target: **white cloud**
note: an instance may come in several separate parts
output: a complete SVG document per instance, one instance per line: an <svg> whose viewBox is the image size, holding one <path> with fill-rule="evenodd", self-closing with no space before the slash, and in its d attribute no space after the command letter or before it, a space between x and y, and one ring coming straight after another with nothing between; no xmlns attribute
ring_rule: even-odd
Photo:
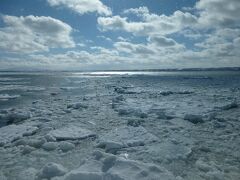
<svg viewBox="0 0 240 180"><path fill-rule="evenodd" d="M197 40L201 38L204 38L205 37L205 33L202 33L195 29L185 29L183 30L179 32L177 32L181 35L183 35L183 36L188 38L192 40Z"/></svg>
<svg viewBox="0 0 240 180"><path fill-rule="evenodd" d="M101 35L102 36L97 36L97 37L106 41L112 42L112 39L108 37Z"/></svg>
<svg viewBox="0 0 240 180"><path fill-rule="evenodd" d="M184 13L180 11L173 12L175 13L170 16L153 14L148 13L148 11L139 9L132 9L128 10L124 10L128 12L140 13L142 20L137 22L133 21L129 21L127 17L114 16L110 17L99 17L98 19L98 23L100 27L103 31L112 30L121 30L132 33L135 35L140 35L147 36L155 34L159 34L163 35L166 34L170 34L179 31L184 28L193 25L197 22L197 17L187 12L185 13Z"/></svg>
<svg viewBox="0 0 240 180"><path fill-rule="evenodd" d="M0 29L0 49L1 49L7 52L15 52L28 53L40 51L47 51L51 48L67 48L74 47L75 44L70 35L72 30L72 28L67 24L59 20L50 17L38 16L32 16L32 15L24 17L22 16L18 17L14 16L10 16L4 15L6 16L2 16L4 22L6 26Z"/></svg>
<svg viewBox="0 0 240 180"><path fill-rule="evenodd" d="M238 0L201 0L196 3L196 9L200 11L199 24L205 28L212 27L220 26L223 27L240 27L240 1Z"/></svg>
<svg viewBox="0 0 240 180"><path fill-rule="evenodd" d="M154 60L154 61L158 62L170 56L174 56L179 53L183 52L185 49L184 45L179 44L175 41L172 39L161 36L152 36L148 38L148 42L146 43L140 43L122 42L118 42L114 43L114 46L119 53L120 55L126 56L125 54L121 54L122 53L127 53L127 56L133 59L138 60L138 62L149 62L149 63Z"/></svg>
<svg viewBox="0 0 240 180"><path fill-rule="evenodd" d="M106 31L109 30L121 30L132 33L135 35L142 35L147 36L155 34L159 34L162 35L175 33L184 30L185 28L196 29L214 29L218 27L240 28L240 0L231 0L227 1L223 0L199 0L193 9L192 13L179 11L180 10L175 11L172 15L167 16L163 14L159 15L151 13L147 7L132 8L124 10L123 13L126 15L130 14L134 14L141 18L139 21L132 21L128 18L119 16L107 17L98 17L98 23L102 30Z"/></svg>
<svg viewBox="0 0 240 180"><path fill-rule="evenodd" d="M125 42L130 41L130 39L128 38L124 38L126 37L119 36L117 39L117 40Z"/></svg>
<svg viewBox="0 0 240 180"><path fill-rule="evenodd" d="M92 40L86 41L84 45L78 42L78 46L84 47L84 51L73 50L56 54L32 54L25 57L0 59L2 67L8 63L11 65L45 67L56 69L119 69L156 68L209 67L240 66L239 55L240 57L240 21L239 0L199 0L193 8L184 9L192 12L177 11L170 15L160 15L151 13L147 7L132 8L125 10L122 14L108 17L99 17L97 20L99 28L103 31L114 31L118 30L133 34L133 36L126 33L115 36L108 35L116 39L120 42L113 42L113 48L105 48L100 46L96 46ZM25 52L46 51L50 48L61 47L72 47L75 45L70 36L72 29L70 26L58 20L48 17L41 17L29 16L25 17L5 16L3 18L6 26L0 29L0 49L7 52ZM81 14L96 12L101 15L111 15L110 9L99 1L93 0L48 0L51 6L67 7ZM185 46L179 42L184 41L184 37L189 38ZM108 37L99 35L98 38L110 41ZM134 36L144 36L145 40L141 38ZM133 41L139 42L140 39L142 43L134 43ZM189 42L195 43L194 45L187 43ZM131 15L136 15L133 19ZM178 40L174 37L180 37Z"/></svg>
<svg viewBox="0 0 240 180"><path fill-rule="evenodd" d="M112 14L110 8L105 5L99 0L47 0L50 5L51 6L55 7L56 6L61 6L66 7L82 15L83 14L87 13L96 12L101 15L107 15L107 16Z"/></svg>
<svg viewBox="0 0 240 180"><path fill-rule="evenodd" d="M144 14L149 14L149 9L147 7L143 6L142 7L136 8L132 8L124 10L123 13L128 14L133 13L131 14L135 14L139 16L140 16Z"/></svg>
<svg viewBox="0 0 240 180"><path fill-rule="evenodd" d="M202 41L195 44L198 47L202 48L202 52L203 54L207 54L220 58L228 57L226 58L238 57L239 55L238 50L240 47L239 43L235 43L238 42L238 38L240 37L240 29L235 29L226 28L222 29L219 29L208 35L207 34L207 38Z"/></svg>
<svg viewBox="0 0 240 180"><path fill-rule="evenodd" d="M145 55L143 56L147 55L152 54L155 52L152 50L147 46L143 44L135 44L128 42L116 42L114 45L115 48L120 52L131 53L129 54L136 55L142 55L140 56Z"/></svg>
<svg viewBox="0 0 240 180"><path fill-rule="evenodd" d="M162 47L175 46L177 44L176 41L172 40L174 39L167 38L163 36L150 36L148 39L148 41L157 45L158 46Z"/></svg>

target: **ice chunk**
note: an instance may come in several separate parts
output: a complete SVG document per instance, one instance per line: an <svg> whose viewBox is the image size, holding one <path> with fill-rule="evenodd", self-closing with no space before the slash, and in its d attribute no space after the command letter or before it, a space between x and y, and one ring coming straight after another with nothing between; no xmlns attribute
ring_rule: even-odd
<svg viewBox="0 0 240 180"><path fill-rule="evenodd" d="M17 123L27 119L31 118L31 113L24 111L19 111L21 110L16 111L13 109L9 110L5 110L5 113L1 112L0 116L0 120L2 124L8 124Z"/></svg>
<svg viewBox="0 0 240 180"><path fill-rule="evenodd" d="M102 163L99 161L93 160L91 159L89 160L78 168L79 169L73 170L68 173L62 178L59 179L62 180L79 180L77 179L86 180L99 180L103 179L104 175L105 174L101 171L102 167Z"/></svg>
<svg viewBox="0 0 240 180"><path fill-rule="evenodd" d="M56 138L49 134L47 134L46 136L45 134L45 139L49 142L55 142L56 140Z"/></svg>
<svg viewBox="0 0 240 180"><path fill-rule="evenodd" d="M29 135L29 134L33 134L39 129L36 127L27 125L21 124L23 125L13 125L15 124L11 125L0 128L0 143L7 143L12 142L20 138L26 133Z"/></svg>
<svg viewBox="0 0 240 180"><path fill-rule="evenodd" d="M37 173L37 170L33 168L29 168L25 170L20 173L17 179L20 180L34 180Z"/></svg>
<svg viewBox="0 0 240 180"><path fill-rule="evenodd" d="M164 96L167 96L173 94L173 92L171 91L161 91L160 94Z"/></svg>
<svg viewBox="0 0 240 180"><path fill-rule="evenodd" d="M161 176L161 179L168 180L174 180L175 178L170 172L163 168L149 163L144 163L136 161L126 159L122 158L118 158L115 162L113 166L108 171L107 170L106 177L112 180L118 179L121 180L126 180L130 179L135 180L140 180L159 179Z"/></svg>
<svg viewBox="0 0 240 180"><path fill-rule="evenodd" d="M56 142L47 142L43 144L42 148L47 151L52 151L56 149L57 149L58 145Z"/></svg>
<svg viewBox="0 0 240 180"><path fill-rule="evenodd" d="M59 94L58 92L51 92L50 94L51 96L55 96Z"/></svg>
<svg viewBox="0 0 240 180"><path fill-rule="evenodd" d="M167 112L161 111L163 112L158 112L156 113L158 117L156 118L160 119L169 120L175 118L172 116L165 113Z"/></svg>
<svg viewBox="0 0 240 180"><path fill-rule="evenodd" d="M27 144L32 147L39 148L46 142L46 140L42 138L38 138L40 139L31 139L27 141Z"/></svg>
<svg viewBox="0 0 240 180"><path fill-rule="evenodd" d="M61 90L65 91L69 91L79 88L77 87L60 87Z"/></svg>
<svg viewBox="0 0 240 180"><path fill-rule="evenodd" d="M124 95L120 95L115 97L112 99L113 104L114 103L118 103L121 102L125 100L123 96Z"/></svg>
<svg viewBox="0 0 240 180"><path fill-rule="evenodd" d="M84 139L90 137L96 137L96 134L93 132L89 130L81 128L82 127L74 126L67 126L69 127L64 127L59 129L53 130L49 132L49 135L51 135L56 138L56 140L60 141L65 140L75 140Z"/></svg>
<svg viewBox="0 0 240 180"><path fill-rule="evenodd" d="M225 180L224 175L224 173L223 172L219 170L217 170L213 171L207 172L205 176L207 180L208 179L221 180Z"/></svg>
<svg viewBox="0 0 240 180"><path fill-rule="evenodd" d="M35 91L45 91L46 89L47 88L33 86L28 86L24 89L28 92Z"/></svg>
<svg viewBox="0 0 240 180"><path fill-rule="evenodd" d="M117 110L119 115L122 116L124 115L127 116L131 115L136 117L143 118L147 118L148 116L148 114L144 112L139 108L132 108L128 106L123 106L118 109Z"/></svg>
<svg viewBox="0 0 240 180"><path fill-rule="evenodd" d="M191 94L194 92L190 91L179 91L175 92L171 91L161 91L160 94L164 96L166 96L176 94Z"/></svg>
<svg viewBox="0 0 240 180"><path fill-rule="evenodd" d="M69 142L63 141L64 142L60 142L59 147L63 152L66 152L71 150L75 148L75 145L74 144Z"/></svg>
<svg viewBox="0 0 240 180"><path fill-rule="evenodd" d="M14 146L19 146L28 144L27 143L27 141L23 139L19 139L19 140L14 141L13 145L14 143Z"/></svg>
<svg viewBox="0 0 240 180"><path fill-rule="evenodd" d="M132 126L137 127L141 125L144 121L143 119L128 119L127 125L130 126Z"/></svg>
<svg viewBox="0 0 240 180"><path fill-rule="evenodd" d="M237 102L235 101L231 102L231 103L226 105L221 108L221 109L225 110L229 110L235 108L239 107L238 106Z"/></svg>
<svg viewBox="0 0 240 180"><path fill-rule="evenodd" d="M82 165L78 169L71 171L64 176L58 179L65 180L79 180L77 179L86 180L98 180L102 179L113 180L143 180L158 179L160 178L166 180L174 180L175 176L165 169L156 165L148 163L143 163L136 161L126 159L112 155L102 154L102 157L98 160L89 159Z"/></svg>
<svg viewBox="0 0 240 180"><path fill-rule="evenodd" d="M89 107L85 104L81 103L72 103L74 104L70 104L66 107L68 108L79 109L86 109Z"/></svg>
<svg viewBox="0 0 240 180"><path fill-rule="evenodd" d="M102 148L103 148L107 151L112 150L117 150L128 146L120 142L119 144L119 142L115 142L110 140L106 141L101 141L98 145L97 147Z"/></svg>
<svg viewBox="0 0 240 180"><path fill-rule="evenodd" d="M1 171L0 173L0 180L7 180L7 179L2 173Z"/></svg>
<svg viewBox="0 0 240 180"><path fill-rule="evenodd" d="M57 176L63 176L67 171L62 165L54 163L51 162L51 163L46 164L40 171L37 175L37 177L39 180L42 179L50 179Z"/></svg>
<svg viewBox="0 0 240 180"><path fill-rule="evenodd" d="M192 146L189 145L189 146L177 143L176 144L176 139L175 141L169 142L164 142L159 144L155 144L149 145L147 149L146 150L146 155L151 157L152 158L160 160L158 161L162 161L165 163L169 163L173 162L178 159L183 160L187 159L190 154L191 154L192 150Z"/></svg>
<svg viewBox="0 0 240 180"><path fill-rule="evenodd" d="M77 171L71 171L71 173L67 174L67 176L63 179L61 180L101 180L105 177L103 177L103 173L99 172L91 172L83 171L79 171L75 170ZM108 179L111 180L113 179Z"/></svg>
<svg viewBox="0 0 240 180"><path fill-rule="evenodd" d="M201 171L205 172L205 173L212 170L212 167L203 161L204 160L198 159L200 160L197 160L195 164L197 168Z"/></svg>
<svg viewBox="0 0 240 180"><path fill-rule="evenodd" d="M22 150L23 155L24 154L28 154L37 149L35 149L35 148L27 145L23 147Z"/></svg>
<svg viewBox="0 0 240 180"><path fill-rule="evenodd" d="M123 126L112 130L112 131L107 133L101 137L100 138L100 145L101 147L105 147L106 149L107 150L125 147L130 147L143 145L147 143L154 142L158 140L157 137L148 132L147 131L146 129L141 126L137 127L127 126Z"/></svg>
<svg viewBox="0 0 240 180"><path fill-rule="evenodd" d="M4 94L0 94L0 101L3 100L15 99L20 97L20 95L14 95Z"/></svg>
<svg viewBox="0 0 240 180"><path fill-rule="evenodd" d="M203 122L203 117L200 115L187 114L184 116L184 120L186 120L194 124L203 123L204 121Z"/></svg>

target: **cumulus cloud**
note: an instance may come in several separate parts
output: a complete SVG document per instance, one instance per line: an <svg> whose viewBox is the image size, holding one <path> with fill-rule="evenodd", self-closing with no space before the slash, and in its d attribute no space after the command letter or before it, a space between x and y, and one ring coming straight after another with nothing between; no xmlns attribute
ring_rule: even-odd
<svg viewBox="0 0 240 180"><path fill-rule="evenodd" d="M226 58L238 57L239 55L238 50L236 50L240 48L240 46L237 42L240 36L240 29L235 29L226 28L222 29L219 29L210 34L207 35L207 38L200 42L198 42L194 45L197 47L201 48L202 50L201 52L204 54L208 54L219 58L228 57Z"/></svg>
<svg viewBox="0 0 240 180"><path fill-rule="evenodd" d="M132 13L136 14L141 17L141 21L131 21L126 17L115 16L109 17L99 17L98 19L98 23L100 27L103 31L112 30L121 30L132 33L135 35L140 35L147 36L155 34L170 34L179 31L184 28L196 24L197 20L197 17L187 12L185 13L181 11L175 11L172 15L168 16L164 15L151 14L147 8L148 7L139 7L141 8L134 9L130 9L123 11L126 13Z"/></svg>
<svg viewBox="0 0 240 180"><path fill-rule="evenodd" d="M148 41L157 45L158 46L165 47L169 46L173 46L177 44L176 41L172 40L174 39L167 38L163 36L150 36L148 39Z"/></svg>
<svg viewBox="0 0 240 180"><path fill-rule="evenodd" d="M121 55L125 55L127 52L128 57L130 57L133 59L138 59L138 62L148 62L152 60L156 61L156 62L163 58L164 57L174 56L174 55L179 53L184 52L185 48L184 45L178 43L172 39L161 36L152 36L148 38L148 42L146 43L138 43L126 42L122 41L114 43L114 46L119 53ZM167 60L170 61L170 59ZM123 54L120 53L125 53Z"/></svg>
<svg viewBox="0 0 240 180"><path fill-rule="evenodd" d="M66 7L69 9L73 10L73 11L78 13L82 15L83 14L87 13L96 12L101 15L107 15L107 16L112 14L111 9L105 5L99 0L47 0L50 6L57 7L61 6Z"/></svg>
<svg viewBox="0 0 240 180"><path fill-rule="evenodd" d="M218 26L225 27L240 27L240 18L239 20L240 14L240 10L239 12L240 6L240 1L238 0L201 0L196 3L196 9L200 11L199 24L205 28L210 27L214 27Z"/></svg>
<svg viewBox="0 0 240 180"><path fill-rule="evenodd" d="M148 54L146 55L152 54L155 52L152 50L147 46L143 44L137 44L126 42L116 42L114 45L114 46L118 51L123 52L124 52L136 55L144 55Z"/></svg>
<svg viewBox="0 0 240 180"><path fill-rule="evenodd" d="M0 49L1 49L7 52L15 52L28 53L40 51L47 51L51 48L67 48L74 47L75 44L70 35L72 30L72 28L67 24L59 20L50 17L40 16L32 16L32 15L24 17L22 16L18 17L14 16L9 16L5 15L1 17L6 26L0 29Z"/></svg>
<svg viewBox="0 0 240 180"><path fill-rule="evenodd" d="M124 10L123 15L134 14L141 18L139 21L132 21L128 18L119 16L105 17L98 17L98 23L103 31L112 30L121 30L132 33L135 35L139 35L148 36L154 34L162 34L160 35L170 34L182 31L186 28L195 29L214 29L218 27L229 28L240 28L240 0L230 0L226 2L225 0L199 0L194 7L195 11L192 11L192 13L187 12L183 12L179 10L175 11L173 14L168 16L163 14L159 15L150 12L148 8L144 6L137 8L132 8Z"/></svg>
<svg viewBox="0 0 240 180"><path fill-rule="evenodd" d="M72 50L65 53L32 54L22 58L3 58L8 60L6 62L0 59L2 67L6 63L29 65L45 66L60 69L70 68L85 69L91 67L91 69L114 69L158 68L207 67L240 66L239 55L240 57L240 21L239 0L199 0L193 8L175 11L172 15L157 14L151 13L147 7L132 8L124 10L120 15L108 16L113 12L99 0L48 0L50 5L55 7L66 7L80 14L95 12L101 15L97 20L98 26L101 31L121 31L129 33L115 34L118 36L112 36L106 32L95 37L106 40L112 43L112 47L102 47L90 40L84 44L78 43L77 46L85 47ZM26 52L47 51L51 48L60 47L73 47L75 44L71 38L70 34L72 30L70 26L58 20L48 17L41 17L29 16L25 17L3 16L3 19L6 26L0 29L0 49L10 52ZM119 42L113 42L115 38ZM78 51L83 48L86 51ZM191 10L185 13L184 10ZM140 38L135 36L144 36ZM187 42L184 38L188 38Z"/></svg>
<svg viewBox="0 0 240 180"><path fill-rule="evenodd" d="M122 12L125 14L135 14L139 16L143 15L144 14L149 14L149 9L147 7L143 6L138 8L133 8L127 9Z"/></svg>

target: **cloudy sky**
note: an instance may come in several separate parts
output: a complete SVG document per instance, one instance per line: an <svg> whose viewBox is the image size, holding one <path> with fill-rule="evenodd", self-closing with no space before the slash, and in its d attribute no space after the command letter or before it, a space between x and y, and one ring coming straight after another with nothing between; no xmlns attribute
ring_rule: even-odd
<svg viewBox="0 0 240 180"><path fill-rule="evenodd" d="M240 0L0 0L0 70L80 70L127 69L172 68L207 67L226 67L240 66Z"/></svg>

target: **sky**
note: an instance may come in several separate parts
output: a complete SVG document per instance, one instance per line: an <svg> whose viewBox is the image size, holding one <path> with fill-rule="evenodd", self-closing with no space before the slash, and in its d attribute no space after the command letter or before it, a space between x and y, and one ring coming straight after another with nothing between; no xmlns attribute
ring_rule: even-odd
<svg viewBox="0 0 240 180"><path fill-rule="evenodd" d="M0 70L107 70L184 68L230 67L240 66L240 0L0 0Z"/></svg>

